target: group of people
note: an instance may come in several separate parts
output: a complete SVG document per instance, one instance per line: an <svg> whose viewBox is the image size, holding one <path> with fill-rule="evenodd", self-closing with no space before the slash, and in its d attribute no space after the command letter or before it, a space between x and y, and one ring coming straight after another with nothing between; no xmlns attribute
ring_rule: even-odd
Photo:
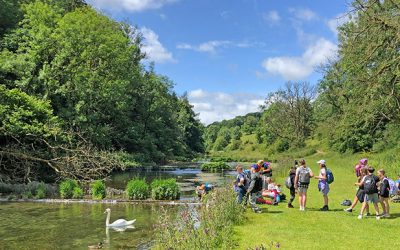
<svg viewBox="0 0 400 250"><path fill-rule="evenodd" d="M284 196L279 185L273 181L272 174L271 163L260 160L255 164L251 165L250 169L246 170L240 165L236 167L237 175L234 184L234 188L237 194L237 202L247 204L247 201L254 212L260 213L261 209L257 205L257 203L276 205L281 201ZM359 219L363 218L365 212L369 213L369 208L368 203L373 203L375 210L377 219L384 217L390 217L389 196L393 191L393 189L398 190L400 183L400 178L395 182L387 178L383 169L377 170L377 176L374 175L374 168L370 167L367 159L362 159L355 169L357 180L355 184L358 188L356 195L353 202L346 212L352 212L358 201L362 203ZM294 208L293 204L296 194L298 194L299 200L299 211L305 211L307 200L307 191L309 187L311 178L318 179L318 189L323 198L323 205L319 211L329 211L329 200L328 195L330 191L330 185L334 180L332 171L328 168L325 160L318 161L319 169L318 175L314 175L311 169L306 165L306 161L303 159L295 162L290 171L285 183L290 192L290 197L287 204L287 208ZM379 202L383 210L382 214L379 213Z"/></svg>
<svg viewBox="0 0 400 250"><path fill-rule="evenodd" d="M254 212L260 213L261 209L257 205L257 203L273 205L277 205L281 200L285 198L281 190L281 185L274 182L273 183L271 164L262 160L252 165L249 170L245 170L240 165L236 167L237 175L236 179L234 183L235 190L237 193L237 202L246 204L249 202Z"/></svg>
<svg viewBox="0 0 400 250"><path fill-rule="evenodd" d="M357 204L358 202L362 203L362 207L358 216L358 219L363 219L365 215L370 215L369 210L369 204L373 204L375 210L376 218L378 220L382 217L390 217L390 212L389 199L390 195L395 195L399 194L400 182L400 173L397 180L395 182L387 177L384 169L377 170L377 175L374 174L375 170L374 168L368 165L368 159L364 158L359 161L359 164L355 165L354 171L356 175L357 181L355 184L358 188L352 204L349 208L343 210L350 213L351 213ZM379 213L379 202L382 208L382 213Z"/></svg>

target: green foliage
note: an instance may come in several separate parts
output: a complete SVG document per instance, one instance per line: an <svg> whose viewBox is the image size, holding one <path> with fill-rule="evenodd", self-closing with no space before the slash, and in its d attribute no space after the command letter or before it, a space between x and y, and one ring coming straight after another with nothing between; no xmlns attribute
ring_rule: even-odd
<svg viewBox="0 0 400 250"><path fill-rule="evenodd" d="M82 199L84 195L82 188L78 187L80 186L75 186L73 189L72 194L72 198L75 199Z"/></svg>
<svg viewBox="0 0 400 250"><path fill-rule="evenodd" d="M224 162L220 161L221 162L210 162L204 163L201 165L201 169L202 171L217 172L230 169L230 166Z"/></svg>
<svg viewBox="0 0 400 250"><path fill-rule="evenodd" d="M149 186L144 179L131 179L127 184L126 188L126 192L129 198L130 199L139 200L143 200L148 198L150 194L149 190L150 192Z"/></svg>
<svg viewBox="0 0 400 250"><path fill-rule="evenodd" d="M189 207L182 212L174 219L169 213L165 212L160 216L160 220L157 226L157 233L155 237L156 241L156 249L234 249L237 245L232 236L233 232L233 226L242 224L244 220L244 216L240 216L243 212L243 206L237 204L235 195L229 186L225 188L217 189L210 193L204 201L204 204L198 210L194 210ZM201 223L197 225L199 218Z"/></svg>
<svg viewBox="0 0 400 250"><path fill-rule="evenodd" d="M104 181L100 180L94 180L90 185L92 198L95 199L104 199L106 196L106 187Z"/></svg>
<svg viewBox="0 0 400 250"><path fill-rule="evenodd" d="M79 187L78 182L75 180L70 179L66 179L59 184L59 187L60 197L64 199L68 199L73 198L74 189L77 187Z"/></svg>
<svg viewBox="0 0 400 250"><path fill-rule="evenodd" d="M35 198L38 199L42 199L46 197L46 187L44 183L40 183L36 189L35 192Z"/></svg>
<svg viewBox="0 0 400 250"><path fill-rule="evenodd" d="M180 195L180 189L177 183L176 184L176 179L171 178L169 179L162 179L164 180L159 179L153 180L151 184L151 198L155 200L175 200L179 199Z"/></svg>
<svg viewBox="0 0 400 250"><path fill-rule="evenodd" d="M173 91L173 83L166 77L158 75L151 66L148 71L140 62L145 56L141 49L141 35L133 26L117 22L98 12L81 0L36 0L10 0L0 2L0 36L1 40L0 51L0 146L6 145L12 149L19 148L11 156L3 157L5 165L12 165L20 155L29 155L24 159L32 165L29 178L41 180L47 178L54 181L58 176L64 178L69 175L50 167L46 162L53 157L61 160L64 155L55 155L54 151L64 148L81 151L81 140L91 151L124 151L121 156L124 166L134 167L143 162L164 162L182 157L190 158L204 151L202 135L203 128L186 96L178 97ZM12 171L4 171L1 165L1 174L7 177L7 181L27 181L24 175L16 177ZM78 171L82 166L73 165ZM32 159L40 159L38 163Z"/></svg>

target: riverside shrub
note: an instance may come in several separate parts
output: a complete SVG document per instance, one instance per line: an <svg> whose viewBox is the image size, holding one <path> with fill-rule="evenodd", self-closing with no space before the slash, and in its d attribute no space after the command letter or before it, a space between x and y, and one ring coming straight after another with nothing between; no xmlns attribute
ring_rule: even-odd
<svg viewBox="0 0 400 250"><path fill-rule="evenodd" d="M91 192L93 200L94 199L102 199L106 197L106 188L105 183L101 180L97 180L93 182L92 182L90 186L91 188Z"/></svg>
<svg viewBox="0 0 400 250"><path fill-rule="evenodd" d="M126 192L129 198L129 199L142 200L147 199L149 196L150 191L149 190L149 186L144 179L131 179L127 184L126 188Z"/></svg>
<svg viewBox="0 0 400 250"><path fill-rule="evenodd" d="M155 249L233 249L237 248L237 244L232 236L233 232L233 226L243 223L245 216L239 216L243 213L244 207L236 202L236 196L229 185L227 187L216 189L208 195L203 201L202 207L188 207L182 210L178 216L174 217L166 211L162 212L156 226L157 230L155 237L156 244Z"/></svg>
<svg viewBox="0 0 400 250"><path fill-rule="evenodd" d="M180 189L175 179L171 178L170 179L158 180L154 180L151 184L151 198L157 200L174 200L179 199L180 195Z"/></svg>
<svg viewBox="0 0 400 250"><path fill-rule="evenodd" d="M83 198L84 194L82 188L78 187L80 186L75 186L77 187L74 187L73 191L72 198L76 199L80 199Z"/></svg>
<svg viewBox="0 0 400 250"><path fill-rule="evenodd" d="M203 171L216 172L225 170L230 169L230 166L224 162L220 161L222 162L211 162L203 163L201 166L201 170Z"/></svg>
<svg viewBox="0 0 400 250"><path fill-rule="evenodd" d="M62 181L59 186L59 190L61 198L65 199L69 199L73 197L73 191L75 187L79 187L79 186L76 180L69 179L65 179L67 180Z"/></svg>

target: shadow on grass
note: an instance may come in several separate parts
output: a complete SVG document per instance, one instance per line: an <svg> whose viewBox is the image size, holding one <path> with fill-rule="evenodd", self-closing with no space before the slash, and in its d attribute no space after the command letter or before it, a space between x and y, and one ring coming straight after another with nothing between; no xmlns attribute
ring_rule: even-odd
<svg viewBox="0 0 400 250"><path fill-rule="evenodd" d="M274 214L279 214L284 212L282 211L271 211L265 210L265 213ZM263 211L264 213L264 210Z"/></svg>
<svg viewBox="0 0 400 250"><path fill-rule="evenodd" d="M307 211L311 211L322 212L336 212L340 211L344 212L343 209L330 209L327 211L321 211L320 208L306 208Z"/></svg>
<svg viewBox="0 0 400 250"><path fill-rule="evenodd" d="M391 220L389 219L396 219L400 217L400 213L392 213L391 212L390 217L386 218L381 218L386 220L387 219Z"/></svg>

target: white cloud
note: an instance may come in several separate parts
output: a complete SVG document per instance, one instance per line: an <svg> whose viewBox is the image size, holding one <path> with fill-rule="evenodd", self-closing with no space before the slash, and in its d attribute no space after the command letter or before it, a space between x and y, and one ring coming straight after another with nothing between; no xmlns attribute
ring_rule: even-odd
<svg viewBox="0 0 400 250"><path fill-rule="evenodd" d="M318 19L318 15L316 13L309 9L305 8L290 8L289 11L290 13L294 14L295 17L300 20L306 21L310 21L316 19Z"/></svg>
<svg viewBox="0 0 400 250"><path fill-rule="evenodd" d="M202 89L198 89L196 90L190 91L188 94L189 98L195 99L199 99L203 98L207 95Z"/></svg>
<svg viewBox="0 0 400 250"><path fill-rule="evenodd" d="M259 106L264 103L263 97L252 94L244 93L237 93L231 94L219 92L207 92L201 89L197 89L189 92L188 95L190 103L194 106L195 113L199 113L199 117L202 122L207 125L213 122L217 121L221 121L225 119L231 119L239 115L244 115L248 113L253 112L259 111Z"/></svg>
<svg viewBox="0 0 400 250"><path fill-rule="evenodd" d="M136 12L144 11L150 9L158 9L165 5L173 3L179 1L177 0L88 0L88 3L98 8L103 9L125 10L129 11Z"/></svg>
<svg viewBox="0 0 400 250"><path fill-rule="evenodd" d="M278 23L281 19L281 18L278 12L276 11L270 11L266 13L262 13L264 14L262 16L264 20L270 24Z"/></svg>
<svg viewBox="0 0 400 250"><path fill-rule="evenodd" d="M274 57L268 58L263 61L262 65L268 73L282 76L286 80L299 80L304 79L309 76L313 72L315 67L326 62L327 60L335 57L337 49L337 46L331 42L323 38L320 38L314 43L309 46L306 50L301 57L290 57L286 56L282 57Z"/></svg>
<svg viewBox="0 0 400 250"><path fill-rule="evenodd" d="M160 43L158 35L152 30L148 28L144 27L139 30L142 34L144 39L143 40L142 51L145 52L149 60L152 61L159 63L173 62L177 62L176 61L173 57L172 53L170 52Z"/></svg>
<svg viewBox="0 0 400 250"><path fill-rule="evenodd" d="M339 27L345 23L349 22L350 21L350 17L349 14L343 13L336 16L336 17L327 21L327 24L331 31L336 35L338 34L338 27Z"/></svg>
<svg viewBox="0 0 400 250"><path fill-rule="evenodd" d="M176 46L177 49L194 50L192 51L203 52L213 54L215 54L219 48L242 48L257 47L261 47L265 45L264 43L258 42L249 42L245 41L239 42L235 42L227 40L211 40L213 41L208 41L200 44L198 45L193 45L186 43L181 43Z"/></svg>

